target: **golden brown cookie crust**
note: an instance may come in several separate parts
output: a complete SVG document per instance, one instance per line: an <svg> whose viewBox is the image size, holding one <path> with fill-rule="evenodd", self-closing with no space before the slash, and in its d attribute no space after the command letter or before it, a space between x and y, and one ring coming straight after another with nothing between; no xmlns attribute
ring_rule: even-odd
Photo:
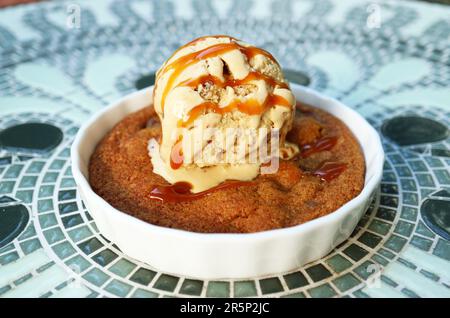
<svg viewBox="0 0 450 318"><path fill-rule="evenodd" d="M117 209L150 223L162 226L198 232L219 233L229 232L242 233L255 232L297 225L332 212L359 194L364 185L365 163L359 143L347 127L340 120L325 112L313 107L303 105L297 112L293 127L286 140L301 145L310 143L324 136L337 136L337 144L330 150L318 152L306 158L298 157L288 161L281 160L278 172L270 175L261 175L255 179L253 185L221 189L197 200L175 203L158 201L150 198L150 191L157 185L167 185L166 181L154 172L147 149L148 139L159 138L161 127L153 107L147 107L124 118L101 140L90 159L89 168L89 181L94 191ZM336 178L327 182L309 173L328 161L345 163L348 167Z"/></svg>

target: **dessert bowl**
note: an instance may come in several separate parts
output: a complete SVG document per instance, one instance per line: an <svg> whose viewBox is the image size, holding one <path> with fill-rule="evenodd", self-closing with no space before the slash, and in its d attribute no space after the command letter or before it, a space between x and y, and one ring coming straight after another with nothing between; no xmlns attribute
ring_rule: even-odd
<svg viewBox="0 0 450 318"><path fill-rule="evenodd" d="M100 140L125 116L149 105L152 98L153 86L131 94L108 106L94 116L79 130L71 149L72 173L78 187L80 195L102 234L117 245L126 255L151 265L161 271L205 279L242 278L260 276L289 271L324 256L349 237L369 205L377 189L381 179L384 159L384 153L378 133L361 115L338 101L301 86L290 85L297 100L328 112L341 120L352 131L359 143L363 152L366 165L364 187L358 195L335 211L329 214L296 226L248 234L198 233L163 227L145 222L115 208L94 192L89 183L88 169L90 158Z"/></svg>

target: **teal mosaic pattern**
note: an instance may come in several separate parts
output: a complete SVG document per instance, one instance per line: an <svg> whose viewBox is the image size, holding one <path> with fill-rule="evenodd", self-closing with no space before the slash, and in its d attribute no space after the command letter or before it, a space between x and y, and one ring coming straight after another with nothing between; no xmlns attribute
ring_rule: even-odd
<svg viewBox="0 0 450 318"><path fill-rule="evenodd" d="M450 149L448 128L450 123L450 7L412 2L378 2L381 15L381 28L368 29L367 23L369 1L277 1L214 1L192 0L180 1L100 0L96 1L79 1L82 15L81 29L68 29L66 25L68 2L60 1L0 10L0 210L20 206L29 212L30 220L11 242L0 245L0 297L344 297L450 297L450 246L447 220L450 202ZM384 173L380 189L352 236L324 258L288 273L239 280L205 281L166 273L127 257L114 244L102 236L80 198L70 171L70 146L79 126L93 113L115 99L153 82L155 69L181 44L199 35L227 33L268 49L280 60L291 81L303 84L339 99L359 111L380 131L386 153ZM1 132L26 123L39 123L58 128L63 134L50 149L14 149L2 146ZM422 128L420 135L414 135L414 130L403 133L411 128Z"/></svg>

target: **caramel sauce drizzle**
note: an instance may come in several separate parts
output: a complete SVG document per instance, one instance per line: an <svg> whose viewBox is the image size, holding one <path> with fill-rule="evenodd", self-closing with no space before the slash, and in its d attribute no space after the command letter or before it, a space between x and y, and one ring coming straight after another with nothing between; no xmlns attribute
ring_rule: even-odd
<svg viewBox="0 0 450 318"><path fill-rule="evenodd" d="M238 50L244 54L248 60L259 54L265 56L279 65L275 58L268 51L255 47L247 47L239 44L236 39L231 37L218 35L214 38L226 37L230 39L231 43L222 43L211 46L201 50L187 54L164 66L159 74L164 74L165 72L172 71L164 88L161 99L161 109L164 110L165 102L168 93L172 89L177 78L185 69L199 61L218 56L233 50ZM254 99L250 99L243 101L236 99L224 107L212 102L205 102L198 105L190 111L186 120L180 120L178 124L181 127L186 127L192 123L206 111L210 111L221 114L227 113L235 109L247 114L252 115L260 114L273 105L278 105L290 107L289 102L283 97L270 93L262 103ZM258 72L251 72L243 79L239 80L233 79L229 76L223 81L215 76L207 75L185 81L177 86L188 86L194 88L205 83L209 82L222 88L229 86L234 87L247 84L254 80L263 80L271 86L278 86L282 88L288 88L287 84L265 75ZM181 167L182 163L175 163L172 159L172 155L182 157L180 143L176 143L173 147L171 153L171 167L174 169ZM182 49L199 42L210 36L205 36L192 41L179 48L172 56Z"/></svg>
<svg viewBox="0 0 450 318"><path fill-rule="evenodd" d="M321 165L318 169L312 172L312 174L319 177L323 180L328 182L336 178L343 172L346 170L347 166L345 163L334 162L330 161L331 162L326 162Z"/></svg>
<svg viewBox="0 0 450 318"><path fill-rule="evenodd" d="M333 136L331 137L323 137L317 140L312 143L302 145L301 148L301 157L306 158L310 156L315 153L327 150L331 150L337 143L338 138Z"/></svg>
<svg viewBox="0 0 450 318"><path fill-rule="evenodd" d="M192 185L187 182L178 182L171 185L165 185L155 186L150 192L150 199L158 200L164 203L169 202L177 203L179 202L196 200L208 196L214 192L223 189L244 186L248 186L256 184L251 181L235 181L231 180L222 183L219 185L207 190L197 193L191 193Z"/></svg>
<svg viewBox="0 0 450 318"><path fill-rule="evenodd" d="M171 150L170 160L170 164L171 168L175 170L181 167L183 163L184 157L183 158L182 139L182 135L181 135L177 142L174 144Z"/></svg>
<svg viewBox="0 0 450 318"><path fill-rule="evenodd" d="M168 79L161 98L161 108L164 109L165 101L167 94L173 87L174 83L177 78L185 69L199 61L214 57L236 49L241 51L249 60L256 55L261 54L276 62L275 58L268 52L262 49L254 47L246 47L241 45L236 42L229 43L222 43L210 46L202 50L190 53L181 57L164 67L161 72L161 75L171 70L173 71Z"/></svg>

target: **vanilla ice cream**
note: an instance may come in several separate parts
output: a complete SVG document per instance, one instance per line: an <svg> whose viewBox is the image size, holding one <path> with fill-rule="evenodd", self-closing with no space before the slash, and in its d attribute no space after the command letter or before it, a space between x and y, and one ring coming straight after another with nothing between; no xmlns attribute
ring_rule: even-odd
<svg viewBox="0 0 450 318"><path fill-rule="evenodd" d="M273 131L277 132L277 150L276 155L283 159L289 159L298 152L298 147L285 141L286 134L291 128L295 110L295 98L288 85L277 62L268 52L227 36L209 36L194 40L180 48L164 63L157 73L153 99L154 107L160 119L162 128L162 138L158 141L152 138L149 142L149 152L155 173L159 174L170 183L189 182L194 193L209 189L227 180L251 180L259 174L263 161L257 156L258 150L266 148L271 149L275 143L268 145L273 137Z"/></svg>

